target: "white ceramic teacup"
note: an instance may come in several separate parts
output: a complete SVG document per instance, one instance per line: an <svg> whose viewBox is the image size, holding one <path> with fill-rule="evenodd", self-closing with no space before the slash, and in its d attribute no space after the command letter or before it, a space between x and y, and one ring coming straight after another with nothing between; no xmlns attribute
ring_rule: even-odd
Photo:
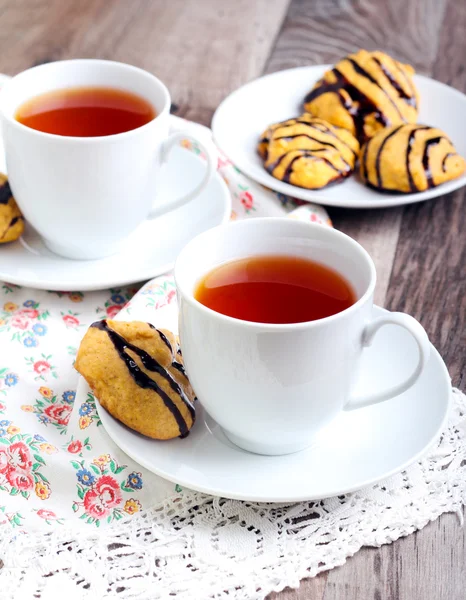
<svg viewBox="0 0 466 600"><path fill-rule="evenodd" d="M428 358L430 346L425 330L414 318L402 313L391 313L376 319L372 318L373 297L376 280L375 266L367 252L355 241L346 235L328 227L282 218L245 220L211 229L192 240L181 252L175 266L175 276L179 299L179 320L181 345L186 369L197 396L211 417L218 422L229 439L241 448L257 453L274 455L295 452L312 444L317 433L341 411L355 409L386 400L403 392L413 385L421 373ZM320 320L295 324L265 324L243 321L220 314L200 304L194 297L195 285L206 273L220 264L239 258L267 254L305 257L329 266L345 277L354 286L357 302L342 312ZM408 330L418 344L419 360L415 370L405 381L395 381L390 389L375 389L366 397L356 397L353 392L361 356L379 328L387 324L396 324Z"/></svg>
<svg viewBox="0 0 466 600"><path fill-rule="evenodd" d="M118 252L122 241L146 218L154 218L191 200L205 187L216 166L212 145L208 141L195 139L207 156L205 178L200 182L194 182L194 189L183 197L160 203L157 199L157 181L160 176L161 166L166 159L171 148L183 138L193 138L191 134L177 133L169 136L170 95L165 85L150 73L130 65L104 60L80 59L44 64L22 72L6 83L0 94L0 107L8 175L12 191L26 219L39 233L50 250L65 257L77 259L95 259ZM156 116L152 121L138 128L120 134L98 137L81 137L61 136L37 131L18 122L15 118L15 112L24 102L42 93L65 88L90 86L109 87L129 91L145 99L155 108Z"/></svg>

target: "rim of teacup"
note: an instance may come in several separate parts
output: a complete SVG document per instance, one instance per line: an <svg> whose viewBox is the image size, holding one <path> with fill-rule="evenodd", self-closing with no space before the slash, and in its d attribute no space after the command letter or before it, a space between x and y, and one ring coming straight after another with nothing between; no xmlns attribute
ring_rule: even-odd
<svg viewBox="0 0 466 600"><path fill-rule="evenodd" d="M265 331L287 331L319 327L346 317L355 312L370 298L374 291L376 283L376 270L374 262L368 252L355 240L343 232L321 224L294 220L287 217L262 217L258 218L248 219L223 224L205 231L194 238L181 250L176 261L174 269L174 277L177 289L185 301L199 310L218 320L240 327ZM179 273L180 266L195 244L200 240L226 228L239 228L253 226L266 222L282 224L286 227L292 226L303 229L303 237L309 237L304 234L311 228L324 229L330 236L334 235L343 239L357 250L366 261L369 268L370 280L366 290L356 302L342 311L324 318L304 322L279 324L248 321L225 315L205 306L194 297L194 290L187 290L180 280ZM210 270L206 269L196 277L196 282Z"/></svg>
<svg viewBox="0 0 466 600"><path fill-rule="evenodd" d="M80 58L76 59L70 59L41 64L24 70L2 83L0 97L0 118L7 122L15 128L34 136L65 143L73 142L78 144L93 143L104 143L131 137L152 126L163 115L169 115L171 100L169 91L165 84L156 76L145 70L130 64L104 59ZM151 80L158 84L164 97L164 104L162 110L157 110L156 116L149 122L139 127L125 132L103 136L92 136L86 137L68 136L49 133L30 128L15 119L14 114L19 105L15 107L13 114L9 114L3 107L10 91L20 78L28 76L31 72L46 71L59 65L85 63L103 67L111 65L131 71ZM29 99L38 94L31 93Z"/></svg>

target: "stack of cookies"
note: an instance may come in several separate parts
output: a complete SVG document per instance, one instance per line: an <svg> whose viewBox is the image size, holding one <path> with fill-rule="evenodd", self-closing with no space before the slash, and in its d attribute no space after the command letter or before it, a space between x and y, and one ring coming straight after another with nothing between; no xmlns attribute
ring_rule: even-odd
<svg viewBox="0 0 466 600"><path fill-rule="evenodd" d="M380 191L412 193L423 191L460 176L465 170L465 160L457 154L453 145L445 133L434 127L417 124L419 101L419 95L413 80L414 70L410 65L400 63L384 53L361 50L342 59L317 82L304 99L303 106L306 112L299 117L271 125L261 136L258 149L268 172L277 179L306 189L319 189L344 179L353 173L359 161L360 176L365 184Z"/></svg>

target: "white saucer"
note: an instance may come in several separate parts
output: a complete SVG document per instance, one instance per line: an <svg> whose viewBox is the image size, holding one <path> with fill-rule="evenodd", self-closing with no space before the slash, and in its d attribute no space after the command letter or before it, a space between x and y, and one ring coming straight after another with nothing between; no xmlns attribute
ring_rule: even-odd
<svg viewBox="0 0 466 600"><path fill-rule="evenodd" d="M146 221L127 239L121 253L100 260L78 261L59 257L48 250L36 232L28 225L20 241L2 246L0 254L0 280L41 289L65 291L76 290L82 291L115 287L134 282L146 280L171 270L179 252L193 237L210 228L228 221L231 211L231 198L228 188L219 174L215 173L205 190L194 200L185 206L161 216L153 221ZM194 184L202 178L205 167L203 160L187 150L180 147L173 150L159 186L161 199L180 195L193 188ZM5 172L5 166L0 164L0 171ZM0 163L3 151L0 143Z"/></svg>
<svg viewBox="0 0 466 600"><path fill-rule="evenodd" d="M466 176L462 177L421 193L411 194L383 194L366 187L354 176L340 184L321 190L307 190L279 181L267 173L256 150L259 137L269 124L302 114L303 99L315 83L331 65L319 65L291 69L271 74L255 80L235 91L222 102L213 116L212 127L215 141L227 156L242 172L263 185L283 194L320 204L353 208L380 208L417 202L448 193L466 184ZM418 122L437 127L445 131L461 155L466 156L466 96L455 89L427 77L416 75L414 79L421 98Z"/></svg>
<svg viewBox="0 0 466 600"><path fill-rule="evenodd" d="M201 406L197 405L197 420L188 437L164 442L151 440L132 431L116 420L97 403L101 421L112 440L134 460L147 469L166 479L191 489L226 498L265 502L291 502L324 498L344 494L377 482L403 469L421 457L439 436L446 423L451 403L451 386L448 372L438 352L433 348L426 370L416 384L407 392L382 404L342 414L332 423L313 447L299 453L278 457L256 455L239 449L226 439L220 428L204 411ZM413 369L417 361L417 350L415 342L405 330L395 326L384 326L376 337L372 346L365 351L359 391L366 392L380 386L387 386L402 378ZM87 384L81 380L79 394L88 392ZM374 317L384 313L383 309L374 306Z"/></svg>

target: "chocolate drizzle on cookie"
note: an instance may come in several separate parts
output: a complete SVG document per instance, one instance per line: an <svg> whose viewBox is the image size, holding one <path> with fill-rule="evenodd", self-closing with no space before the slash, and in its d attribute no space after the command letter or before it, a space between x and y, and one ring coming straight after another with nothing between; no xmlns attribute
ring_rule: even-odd
<svg viewBox="0 0 466 600"><path fill-rule="evenodd" d="M325 185L345 177L351 173L358 155L356 150L359 146L358 142L348 131L337 128L309 115L308 120L304 116L273 125L269 130L268 160L265 164L265 168L270 174L286 183L291 183L291 176L299 170L307 170L310 160L324 163L335 172L335 176L330 176ZM283 171L276 172L277 167L281 167ZM309 185L307 189L312 189L312 179ZM305 163L299 164L300 159L305 159ZM353 147L350 145L353 139Z"/></svg>
<svg viewBox="0 0 466 600"><path fill-rule="evenodd" d="M172 362L172 367L178 370L183 376L187 378L186 372L183 364L182 364L176 360ZM178 343L177 344L177 349L176 354L180 357L182 357L182 351Z"/></svg>
<svg viewBox="0 0 466 600"><path fill-rule="evenodd" d="M442 171L445 172L446 172L446 163L449 158L453 156L456 156L456 153L450 152L446 154L442 161Z"/></svg>
<svg viewBox="0 0 466 600"><path fill-rule="evenodd" d="M273 139L277 140L282 139L288 141L300 137L304 137L322 145L333 148L335 150L339 151L338 147L334 144L330 142L322 140L305 133L298 133L300 134L290 135L278 136ZM321 151L325 150L325 148L318 148L314 151ZM341 157L342 159L348 166L351 170L351 166Z"/></svg>
<svg viewBox="0 0 466 600"><path fill-rule="evenodd" d="M173 349L168 339L163 332L158 329L155 330L159 333L161 340L166 344L166 345L172 354L173 354ZM174 360L171 365L174 368L178 371L185 377L186 377L186 373L183 364L179 363L178 361ZM181 351L179 347L177 349L177 355L178 353L181 357Z"/></svg>
<svg viewBox="0 0 466 600"><path fill-rule="evenodd" d="M179 409L175 403L163 389L150 377L139 368L135 361L127 351L131 351L139 357L144 368L159 375L165 379L174 393L178 396L188 409L193 421L195 418L195 409L180 386L166 368L163 367L157 360L144 350L132 344L114 330L109 327L106 320L93 323L91 326L107 333L115 349L120 357L124 362L131 376L137 385L144 389L152 389L162 400L175 419L179 428L181 438L186 437L189 432L189 427Z"/></svg>
<svg viewBox="0 0 466 600"><path fill-rule="evenodd" d="M329 83L322 79L317 86L309 92L304 101L305 105L310 103L320 96L326 93L336 93L341 103L353 118L356 133L356 137L363 139L366 135L364 130L365 120L368 115L372 114L377 121L384 127L391 125L388 117L381 112L379 107L358 88L351 84L341 72L336 68L331 70L337 80L333 83ZM348 97L341 92L345 90Z"/></svg>
<svg viewBox="0 0 466 600"><path fill-rule="evenodd" d="M311 103L321 96L328 93L336 94L342 106L352 116L355 132L358 139L363 140L369 135L364 128L369 115L384 128L389 126L393 123L410 121L410 109L403 109L403 105L408 105L416 111L417 105L414 87L408 75L404 70L403 65L393 62L397 69L396 75L381 60L381 54L360 51L343 59L317 83L304 99L305 108L313 113L314 108ZM371 86L376 86L396 112L391 119L384 107L385 103ZM318 111L314 115L326 117ZM371 67L371 73L366 67L369 63ZM405 86L400 85L402 76ZM371 83L365 87L364 80ZM410 92L404 91L407 85ZM380 69L380 76L376 73Z"/></svg>
<svg viewBox="0 0 466 600"><path fill-rule="evenodd" d="M284 173L282 180L287 183L290 183L290 179L293 172L294 164L300 159L304 157L311 158L315 160L319 160L324 162L336 172L337 174L335 178L346 175L344 174L352 169L350 167L347 162L348 167L345 171L338 169L329 159L325 157L315 156L315 152L322 152L326 150L322 149L317 149L315 150L307 150L293 151L295 152L299 152L299 155L292 158L287 167ZM285 154L282 158L287 156L292 152Z"/></svg>
<svg viewBox="0 0 466 600"><path fill-rule="evenodd" d="M361 173L363 178L367 183L368 181L368 177L367 160L369 144L367 142L364 147L364 149L362 153L360 162L361 166Z"/></svg>
<svg viewBox="0 0 466 600"><path fill-rule="evenodd" d="M294 165L299 159L306 158L323 161L334 170L337 174L334 178L345 177L351 170L350 165L342 159L347 165L347 169L341 170L331 162L331 160L325 157L316 156L316 153L324 152L326 148L316 148L318 149L306 150L296 150L296 149L286 152L282 155L273 163L265 166L267 170L271 175L275 169L292 154L298 153L298 155L293 157L287 166L281 181L283 181L290 184L290 179L293 172Z"/></svg>
<svg viewBox="0 0 466 600"><path fill-rule="evenodd" d="M8 181L5 181L2 185L0 182L0 204L8 204L9 201L12 196L12 194L10 186Z"/></svg>
<svg viewBox="0 0 466 600"><path fill-rule="evenodd" d="M172 346L170 342L164 333L151 324L149 324L151 328L155 329L163 342L167 347L173 355L173 350ZM186 377L186 373L183 365L176 360L172 362L171 366L180 372L184 376ZM179 347L177 349L177 354L181 355L181 351Z"/></svg>
<svg viewBox="0 0 466 600"><path fill-rule="evenodd" d="M356 159L358 157L358 153L343 139L336 134L334 130L333 130L322 122L314 122L313 125L314 128L339 140L339 142L345 145L353 154ZM334 126L334 129L338 130L338 127ZM296 121L301 123L304 121Z"/></svg>
<svg viewBox="0 0 466 600"><path fill-rule="evenodd" d="M439 130L425 125L418 125L402 124L380 133L365 144L361 159L361 176L369 186L380 191L399 191L415 193L430 188L435 187L434 174L431 151L443 141L445 142L445 150L452 149L450 140ZM407 182L407 189L388 187L382 176L382 170L387 174L391 164L394 150L392 145L388 155L384 154L388 141L397 137L401 135L400 150L404 152L404 163ZM413 174L414 163L419 167L419 162L422 167L426 180L426 184L419 187L415 182ZM446 173L446 162L449 157L456 156L455 152L448 151L444 156L436 157L436 164L441 172ZM371 144L376 147L375 159L370 157ZM427 132L422 140L417 134L422 131ZM416 159L412 158L412 153L416 151ZM367 160L371 161L370 167Z"/></svg>
<svg viewBox="0 0 466 600"><path fill-rule="evenodd" d="M398 73L402 76L407 85L410 89L411 93L407 94L395 77L394 75L382 61L378 57L373 57L373 59L379 66L384 74L390 82L392 86L397 92L399 97L403 99L406 103L416 109L417 109L417 103L413 85L411 81L402 69L397 69Z"/></svg>
<svg viewBox="0 0 466 600"><path fill-rule="evenodd" d="M419 191L416 185L415 185L410 166L410 157L412 149L414 144L415 138L416 133L421 130L426 130L430 127L422 126L418 126L413 129L409 135L406 149L405 162L408 179L410 190L411 192L415 192Z"/></svg>
<svg viewBox="0 0 466 600"><path fill-rule="evenodd" d="M388 135L385 138L382 142L378 150L375 161L375 166L377 182L377 187L382 187L381 167L380 162L381 164L381 158L383 149L388 140L393 136L401 129L402 125L401 125L396 128ZM368 145L366 145L365 152L364 161L367 162L367 153ZM367 175L367 163L365 166L366 177Z"/></svg>
<svg viewBox="0 0 466 600"><path fill-rule="evenodd" d="M24 219L12 195L11 189L8 180L4 175L0 173L0 244L11 242L17 240L23 232L24 228Z"/></svg>
<svg viewBox="0 0 466 600"><path fill-rule="evenodd" d="M3 231L4 232L0 232L0 243L4 242L11 229L19 222L24 220L22 216L23 215L15 215L10 221L6 227Z"/></svg>
<svg viewBox="0 0 466 600"><path fill-rule="evenodd" d="M16 216L14 217L13 217L8 226L8 229L14 226L19 221L23 219L23 217L21 216Z"/></svg>
<svg viewBox="0 0 466 600"><path fill-rule="evenodd" d="M186 374L184 366L180 363L176 361L172 362L172 367L178 370L182 375L186 377Z"/></svg>
<svg viewBox="0 0 466 600"><path fill-rule="evenodd" d="M328 141L323 140L314 137L305 132L290 135L276 136L277 130L284 129L298 125L303 125L316 132L325 134L337 140L353 153L354 157L357 158L358 154L347 142L334 131L335 127L332 128L325 124L323 120L313 117L309 114L305 114L300 117L289 119L285 121L274 124L263 134L259 141L259 152L265 161L268 157L268 145L272 138L289 140L300 137L306 137L315 141L320 144L330 146L338 150L337 146ZM340 128L336 127L337 131Z"/></svg>
<svg viewBox="0 0 466 600"><path fill-rule="evenodd" d="M364 69L352 58L346 59L351 63L355 71L355 72L369 80L373 84L380 88L390 102L398 113L403 121L404 120L401 112L395 101L393 99L388 93L380 84L369 72Z"/></svg>
<svg viewBox="0 0 466 600"><path fill-rule="evenodd" d="M173 354L173 350L171 345L168 339L163 332L158 329L155 328L159 335L161 339L165 344L171 353Z"/></svg>

